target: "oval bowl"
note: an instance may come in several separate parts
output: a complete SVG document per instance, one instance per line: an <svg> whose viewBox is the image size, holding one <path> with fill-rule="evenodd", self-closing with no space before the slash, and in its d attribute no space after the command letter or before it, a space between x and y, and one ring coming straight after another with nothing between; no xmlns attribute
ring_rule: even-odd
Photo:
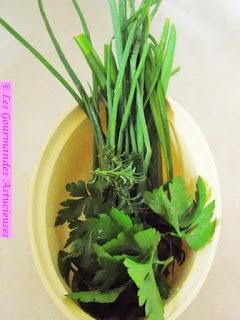
<svg viewBox="0 0 240 320"><path fill-rule="evenodd" d="M29 206L29 236L34 260L41 279L46 289L53 300L69 320L89 320L93 318L82 310L72 301L64 296L70 291L59 273L57 265L57 256L59 249L63 249L67 236L67 230L66 226L54 228L54 223L60 202L67 197L65 186L69 181L75 181L88 178L91 165L91 151L92 135L90 125L80 108L76 107L66 114L51 137L40 159L31 188ZM178 270L177 275L173 281L173 291L165 306L165 320L176 320L195 298L204 282L211 267L216 250L219 237L221 212L221 199L219 181L213 157L206 140L198 126L191 117L180 105L170 98L170 121L175 169L175 175L180 174L186 179L190 190L194 193L193 186L198 176L203 176L211 187L211 197L216 200L215 216L218 222L212 241L202 250L197 253L188 253L186 261L182 267Z"/></svg>

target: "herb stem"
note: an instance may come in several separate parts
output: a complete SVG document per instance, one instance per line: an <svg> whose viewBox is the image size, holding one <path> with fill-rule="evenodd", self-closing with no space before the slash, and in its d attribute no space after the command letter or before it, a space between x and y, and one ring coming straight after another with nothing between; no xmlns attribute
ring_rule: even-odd
<svg viewBox="0 0 240 320"><path fill-rule="evenodd" d="M127 124L131 112L131 108L133 99L135 92L137 86L138 80L140 76L145 63L146 58L148 53L149 47L149 43L144 44L144 48L143 53L133 79L129 95L128 99L127 104L124 111L123 117L120 128L118 143L118 150L121 150L122 148L123 137L123 133Z"/></svg>
<svg viewBox="0 0 240 320"><path fill-rule="evenodd" d="M63 77L44 57L41 53L37 50L25 39L16 31L3 19L0 16L0 25L4 28L14 37L26 48L43 64L66 89L73 97L77 102L80 107L86 112L85 107L82 100L78 94L76 92Z"/></svg>
<svg viewBox="0 0 240 320"><path fill-rule="evenodd" d="M76 74L72 68L59 44L59 43L56 38L49 22L46 14L44 9L42 0L38 0L38 4L40 12L44 22L45 26L54 46L59 57L62 63L69 75L73 82L76 86L79 92L82 96L86 96L86 93L79 79Z"/></svg>
<svg viewBox="0 0 240 320"><path fill-rule="evenodd" d="M116 55L117 54L118 65L120 66L121 64L123 52L123 45L121 29L120 20L117 8L116 1L114 0L108 0L112 16L113 26L114 31L115 35Z"/></svg>
<svg viewBox="0 0 240 320"><path fill-rule="evenodd" d="M136 28L138 23L134 23L131 27L129 33L125 48L122 59L121 64L119 68L119 72L117 78L114 92L113 103L112 112L109 121L108 134L107 138L108 146L111 148L115 148L116 132L116 126L118 110L119 103L122 92L122 83L124 76L125 71L130 52L135 36Z"/></svg>

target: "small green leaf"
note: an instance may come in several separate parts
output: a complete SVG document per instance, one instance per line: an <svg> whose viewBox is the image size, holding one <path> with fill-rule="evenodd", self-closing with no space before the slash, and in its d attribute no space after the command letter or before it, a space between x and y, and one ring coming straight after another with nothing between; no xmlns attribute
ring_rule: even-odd
<svg viewBox="0 0 240 320"><path fill-rule="evenodd" d="M180 236L180 232L178 214L175 210L170 201L166 192L164 190L162 185L160 188L153 191L152 196L151 198L149 194L148 195L149 197L151 202L149 204L146 202L153 211L158 214L163 218L170 224L171 224ZM156 206L151 205L152 203L157 204Z"/></svg>
<svg viewBox="0 0 240 320"><path fill-rule="evenodd" d="M123 230L127 230L129 228L133 227L133 223L130 217L122 211L119 210L115 208L113 208L110 213L111 217L122 227L123 227Z"/></svg>
<svg viewBox="0 0 240 320"><path fill-rule="evenodd" d="M70 258L74 258L78 257L82 255L84 251L84 243L83 239L78 239L74 241L71 247L71 249L70 253L69 253L65 256L64 260L66 260Z"/></svg>
<svg viewBox="0 0 240 320"><path fill-rule="evenodd" d="M69 193L71 196L76 197L86 197L88 194L86 188L86 183L83 181L78 181L77 183L73 182L69 183L66 185L66 189Z"/></svg>
<svg viewBox="0 0 240 320"><path fill-rule="evenodd" d="M115 255L128 254L137 254L138 252L135 241L130 233L127 234L123 232L120 232L117 237L111 240L103 245L103 250L107 252L113 256Z"/></svg>
<svg viewBox="0 0 240 320"><path fill-rule="evenodd" d="M83 210L84 214L87 218L95 217L102 213L107 212L109 208L109 204L104 202L104 201L103 197L87 197L85 201L85 205Z"/></svg>
<svg viewBox="0 0 240 320"><path fill-rule="evenodd" d="M153 190L153 192L144 192L144 198L145 202L154 212L158 214L171 224L177 232L179 236L180 234L181 218L187 213L188 213L192 205L193 201L187 191L184 181L181 177L174 177L172 181L168 184L168 190L164 190L163 186L157 189Z"/></svg>
<svg viewBox="0 0 240 320"><path fill-rule="evenodd" d="M144 252L148 251L157 246L160 240L160 233L156 231L157 230L152 228L150 229L144 230L139 232L134 235L134 238L141 250Z"/></svg>
<svg viewBox="0 0 240 320"><path fill-rule="evenodd" d="M163 185L158 189L153 190L153 192L144 192L144 201L153 211L165 219L176 230L178 237L185 239L191 248L196 251L202 248L209 242L213 235L215 230L216 222L212 220L215 206L215 202L214 201L207 205L206 206L207 194L206 185L201 177L199 177L197 183L196 199L194 203L188 192L184 180L180 177L175 177L164 190Z"/></svg>
<svg viewBox="0 0 240 320"><path fill-rule="evenodd" d="M83 199L77 199L79 200L73 199L69 199L66 201L61 203L61 205L63 208L59 210L55 223L55 226L63 225L66 222L70 222L81 216L85 200Z"/></svg>
<svg viewBox="0 0 240 320"><path fill-rule="evenodd" d="M139 306L145 305L145 312L147 319L154 320L163 320L164 307L162 299L159 292L154 273L154 265L156 260L157 250L160 239L160 234L154 229L151 229L136 233L135 238L142 250L148 251L149 256L149 260L144 263L139 262L132 258L128 257L124 260L124 264L127 269L129 275L136 285L137 285L138 289ZM149 243L144 243L144 241L149 241Z"/></svg>
<svg viewBox="0 0 240 320"><path fill-rule="evenodd" d="M124 263L130 276L137 286L138 288L139 306L143 306L145 303L145 313L148 320L163 320L164 306L162 299L160 295L156 281L154 275L152 263L151 261L145 264L139 263L131 259L127 258Z"/></svg>
<svg viewBox="0 0 240 320"><path fill-rule="evenodd" d="M124 264L127 269L130 276L138 287L139 288L144 285L144 280L145 280L147 276L150 271L151 267L151 265L137 262L132 259L128 258L126 258L124 262Z"/></svg>
<svg viewBox="0 0 240 320"><path fill-rule="evenodd" d="M78 223L76 223L76 228L72 230L71 230L69 239L68 240L66 246L67 246L72 242L77 239L82 237L83 235L91 233L92 235L93 241L102 244L110 240L118 235L123 229L120 225L115 222L109 215L105 214L101 214L97 217L89 218L83 221L78 221Z"/></svg>
<svg viewBox="0 0 240 320"><path fill-rule="evenodd" d="M182 231L182 235L192 249L196 251L204 247L211 239L214 233L216 225L216 221L212 219L213 217L215 206L215 201L213 201L206 206L207 200L207 188L205 182L200 176L197 181L196 202L194 207L186 217L184 217L184 222L188 227L186 230Z"/></svg>
<svg viewBox="0 0 240 320"><path fill-rule="evenodd" d="M118 279L119 273L119 269L117 264L113 265L109 265L109 267L105 269L101 269L96 272L94 278L93 278L91 283L93 288L100 288L101 290L102 291L109 290Z"/></svg>
<svg viewBox="0 0 240 320"><path fill-rule="evenodd" d="M108 289L114 285L120 279L122 279L122 284L124 280L127 281L126 274L126 272L123 267L122 263L113 257L108 253L100 246L94 243L93 247L95 252L97 256L98 263L100 264L101 268L102 269L98 270L94 277L92 281L93 285L97 284L101 286L101 290L105 290Z"/></svg>
<svg viewBox="0 0 240 320"><path fill-rule="evenodd" d="M201 211L200 213L198 210L198 213L191 222L192 225L197 225L205 222L206 221L210 221L212 218L214 213L215 205L215 201L213 201L206 206L206 207L204 206Z"/></svg>
<svg viewBox="0 0 240 320"><path fill-rule="evenodd" d="M93 246L93 248L96 254L100 265L104 267L104 265L105 261L110 262L116 262L116 261L112 256L112 255L108 253L108 252L104 250L103 246L101 246L95 243Z"/></svg>
<svg viewBox="0 0 240 320"><path fill-rule="evenodd" d="M184 232L183 234L183 238L187 241L188 245L195 251L197 251L201 249L209 242L213 235L216 227L216 221L211 222L207 221L201 223L192 229L188 232Z"/></svg>
<svg viewBox="0 0 240 320"><path fill-rule="evenodd" d="M70 294L66 295L75 301L80 301L84 303L96 302L99 303L113 303L126 288L126 285L104 292L96 291L84 291L72 293L68 293Z"/></svg>
<svg viewBox="0 0 240 320"><path fill-rule="evenodd" d="M149 191L145 191L143 194L144 200L148 207L150 208L156 213L164 217L165 213L165 208L163 202L159 200L162 198L161 194L164 193L162 186L161 188L155 189L151 192Z"/></svg>
<svg viewBox="0 0 240 320"><path fill-rule="evenodd" d="M192 249L196 251L199 250L205 246L211 239L214 233L216 226L216 220L212 220L213 215L215 207L215 202L213 201L205 207L202 207L201 212L200 209L200 201L199 204L196 210L198 212L197 215L194 215L194 218L191 223L188 229L187 230L182 232L184 238Z"/></svg>
<svg viewBox="0 0 240 320"><path fill-rule="evenodd" d="M197 189L196 192L195 199L196 197L196 208L192 214L191 219L191 224L193 224L197 223L196 221L198 220L202 213L207 201L207 189L206 185L204 181L201 177L198 177L196 189Z"/></svg>
<svg viewBox="0 0 240 320"><path fill-rule="evenodd" d="M188 212L191 207L193 203L193 201L191 195L189 194L184 181L180 176L174 178L172 182L169 183L169 187L171 202L171 204L174 208L177 214L180 219L187 212Z"/></svg>

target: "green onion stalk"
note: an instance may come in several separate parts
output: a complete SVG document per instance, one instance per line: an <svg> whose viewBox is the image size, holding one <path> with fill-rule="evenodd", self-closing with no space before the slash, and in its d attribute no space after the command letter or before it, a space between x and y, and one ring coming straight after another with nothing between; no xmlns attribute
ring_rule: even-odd
<svg viewBox="0 0 240 320"><path fill-rule="evenodd" d="M115 161L109 161L110 157L119 159L125 169L130 163L136 177L141 177L132 184L133 188L143 191L144 189L153 187L163 181L163 167L165 167L167 180L171 180L173 176L173 169L166 97L169 81L172 73L176 39L176 33L175 26L167 18L165 22L160 40L156 39L150 32L150 25L159 7L161 1L151 0L142 1L141 5L137 7L134 1L125 1L108 0L112 18L114 34L112 39L104 48L104 57L103 62L94 48L86 21L77 0L72 0L74 8L79 17L83 32L74 38L92 72L92 84L88 93L64 53L56 37L46 14L42 0L38 0L39 8L47 31L51 39L55 49L72 82L70 85L65 79L48 60L5 21L0 17L0 25L13 35L23 45L57 78L73 97L84 112L91 123L94 135L93 158L93 172L97 169L103 171L114 170ZM101 110L100 106L101 102L105 109L107 130L103 131L103 122L100 116ZM157 176L153 173L155 169Z"/></svg>

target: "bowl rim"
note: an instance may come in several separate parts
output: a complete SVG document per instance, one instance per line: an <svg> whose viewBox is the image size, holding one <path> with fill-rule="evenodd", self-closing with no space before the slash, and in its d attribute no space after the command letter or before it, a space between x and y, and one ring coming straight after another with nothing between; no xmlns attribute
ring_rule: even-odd
<svg viewBox="0 0 240 320"><path fill-rule="evenodd" d="M54 138L63 122L69 116L78 108L78 106L74 106L66 111L59 119L55 127L48 136L48 140L43 146L34 169L29 187L28 204L28 217L27 215L28 223L28 237L35 266L37 270L42 283L51 298L55 304L63 313L67 318L77 320L62 301L53 289L43 268L38 252L33 227L33 207L35 186L38 175L40 174L43 157L47 152ZM211 250L209 253L206 267L201 274L197 284L194 289L185 301L181 305L167 320L176 320L189 306L199 293L206 279L213 264L213 261L215 257L220 236L221 227L222 207L220 183L212 152L209 147L208 143L203 133L198 125L189 113L171 97L168 98L169 103L179 110L185 118L189 120L199 132L201 138L205 143L212 160L211 166L216 178L216 182L218 197L217 196L218 206L218 223L213 237L211 243ZM86 320L94 319L84 312ZM82 121L86 119L85 115Z"/></svg>

